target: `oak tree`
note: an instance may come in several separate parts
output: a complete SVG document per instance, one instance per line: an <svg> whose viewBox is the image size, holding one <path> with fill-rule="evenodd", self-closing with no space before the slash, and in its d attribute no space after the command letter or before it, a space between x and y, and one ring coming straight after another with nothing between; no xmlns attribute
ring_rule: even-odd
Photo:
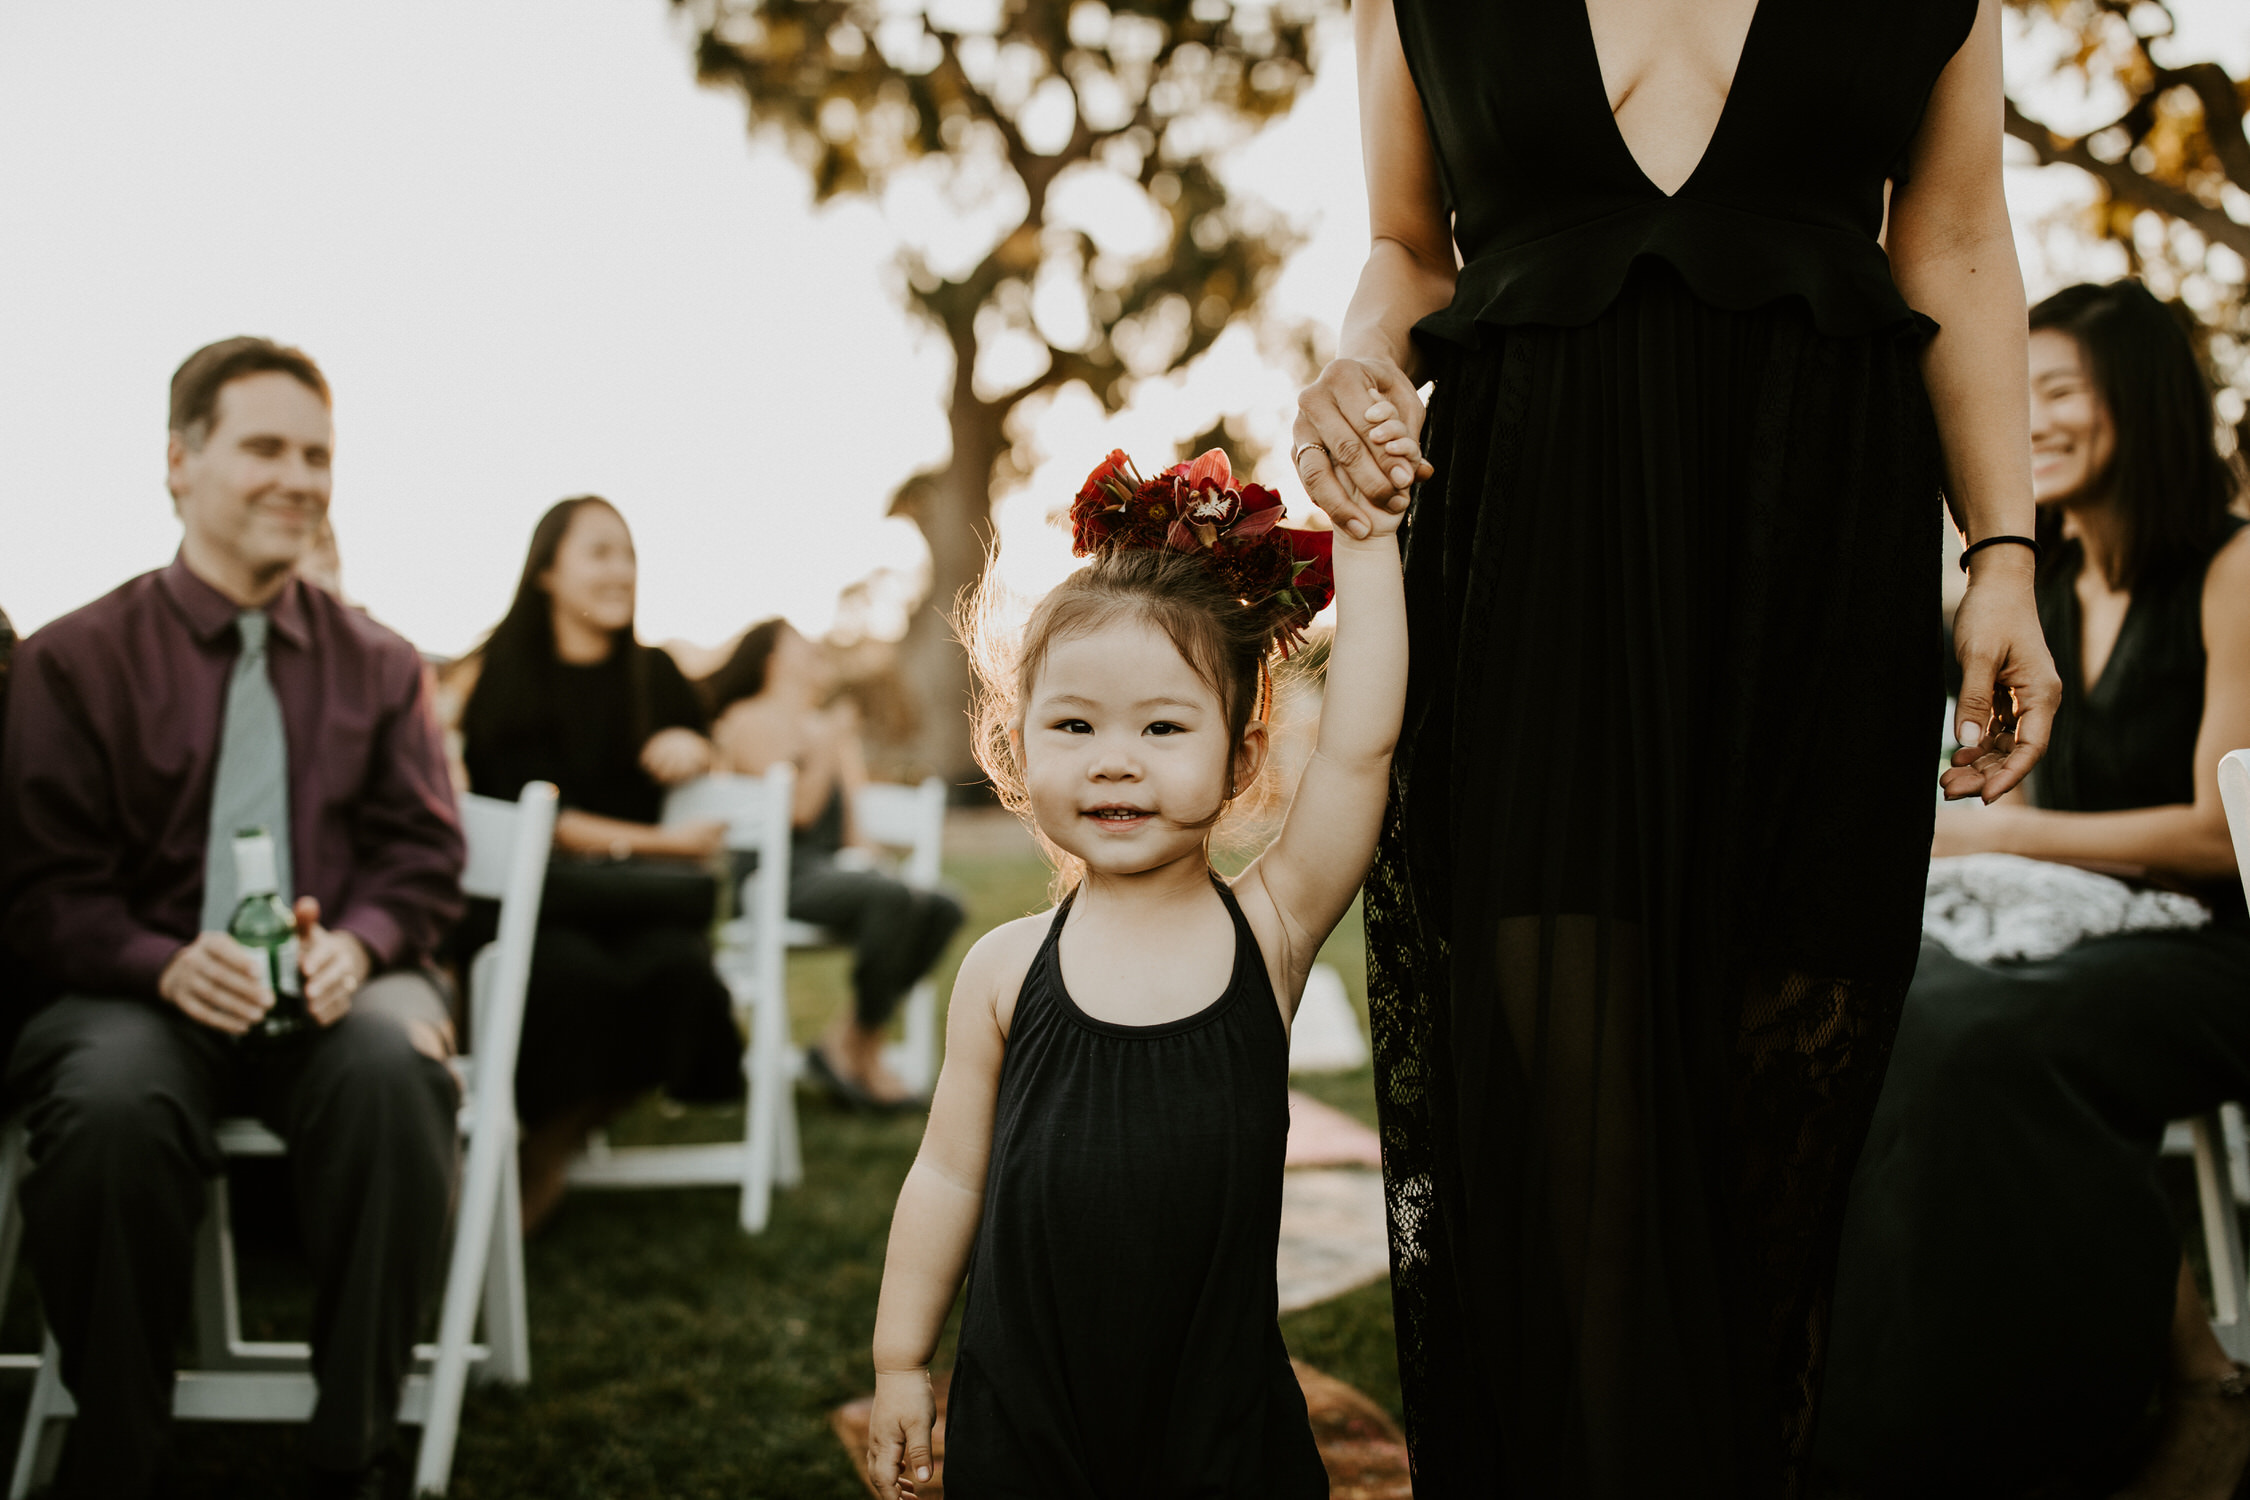
<svg viewBox="0 0 2250 1500"><path fill-rule="evenodd" d="M2221 411L2236 430L2238 449L2250 452L2250 284L2250 137L2244 130L2250 107L2250 78L2236 78L2218 61L2184 52L2171 0L2008 0L2027 25L2022 40L2052 62L2038 83L2017 90L2006 106L2006 128L2043 165L2066 165L2090 175L2098 189L2085 229L2122 247L2130 267L2146 277L2155 291L2186 302L2206 328L2205 353L2222 390ZM2093 115L2061 130L2042 117L2077 95ZM2035 92L2050 104L2044 109L2026 97Z"/></svg>
<svg viewBox="0 0 2250 1500"><path fill-rule="evenodd" d="M925 770L970 777L966 665L945 618L956 597L980 577L993 536L992 501L1031 467L1025 403L1077 381L1112 411L1128 402L1136 383L1177 370L1204 352L1228 325L1253 312L1296 237L1275 213L1228 190L1216 158L1291 106L1310 79L1317 22L1336 0L673 0L694 26L698 78L743 96L752 133L778 135L807 171L818 201L859 193L879 199L910 180L942 192L952 229L981 228L972 252L949 254L909 226L901 233L905 299L951 348L950 455L898 488L890 512L913 519L929 547L929 593L912 618L899 661L923 708L914 757ZM1136 246L1101 232L1101 222L1136 218L1154 227ZM1091 218L1071 203L1106 205Z"/></svg>

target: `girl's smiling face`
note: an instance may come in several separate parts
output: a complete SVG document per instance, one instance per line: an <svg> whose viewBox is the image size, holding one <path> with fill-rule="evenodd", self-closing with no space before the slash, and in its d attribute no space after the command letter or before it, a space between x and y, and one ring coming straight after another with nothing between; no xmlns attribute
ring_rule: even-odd
<svg viewBox="0 0 2250 1500"><path fill-rule="evenodd" d="M1035 821L1048 839L1097 874L1129 876L1202 854L1210 830L1236 785L1247 785L1263 762L1267 744L1265 725L1251 723L1239 750L1229 743L1227 717L1217 692L1198 674L1162 629L1144 619L1127 616L1097 630L1053 641L1031 687L1021 728L1020 755Z"/></svg>

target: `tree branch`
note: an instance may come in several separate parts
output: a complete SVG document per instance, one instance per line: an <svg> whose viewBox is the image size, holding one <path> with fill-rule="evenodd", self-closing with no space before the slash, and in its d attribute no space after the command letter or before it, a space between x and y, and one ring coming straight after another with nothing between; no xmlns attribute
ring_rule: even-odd
<svg viewBox="0 0 2250 1500"><path fill-rule="evenodd" d="M2206 135L2227 176L2246 192L2250 192L2250 135L2245 135L2243 89L2218 63L2206 61L2175 69L2158 68L2156 91L2185 86L2194 93L2202 106Z"/></svg>
<svg viewBox="0 0 2250 1500"><path fill-rule="evenodd" d="M2079 168L2096 178L2119 200L2141 205L2191 225L2213 243L2223 244L2250 258L2250 226L2236 222L2221 209L2208 205L2185 190L2152 179L2135 170L2128 161L2105 162L2088 150L2085 138L2065 139L2021 113L2012 99L2006 102L2006 133L2031 145L2041 165L2065 164Z"/></svg>

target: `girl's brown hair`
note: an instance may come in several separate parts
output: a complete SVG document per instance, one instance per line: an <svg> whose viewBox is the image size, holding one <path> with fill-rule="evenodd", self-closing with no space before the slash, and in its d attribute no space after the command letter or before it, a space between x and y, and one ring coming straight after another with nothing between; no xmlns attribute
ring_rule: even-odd
<svg viewBox="0 0 2250 1500"><path fill-rule="evenodd" d="M1221 702L1232 752L1239 749L1252 722L1270 715L1272 691L1270 663L1278 620L1275 608L1247 605L1233 597L1213 570L1193 555L1149 549L1106 551L1063 581L1038 604L1020 630L1010 627L1004 587L988 567L984 582L961 610L959 629L975 673L972 716L976 757L1004 804L1037 833L1018 745L1032 687L1052 648L1060 641L1090 634L1123 620L1142 620L1159 628ZM1041 842L1067 879L1072 862L1041 837ZM1236 801L1251 800L1254 788L1243 787Z"/></svg>

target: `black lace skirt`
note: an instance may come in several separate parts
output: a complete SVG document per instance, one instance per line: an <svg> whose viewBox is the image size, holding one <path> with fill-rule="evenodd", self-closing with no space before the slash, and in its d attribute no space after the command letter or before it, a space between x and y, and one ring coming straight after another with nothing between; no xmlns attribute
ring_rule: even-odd
<svg viewBox="0 0 2250 1500"><path fill-rule="evenodd" d="M1486 329L1484 347L1442 354L1427 440L1437 472L1416 501L1405 549L1413 666L1392 808L1367 897L1370 974L1403 1379L1419 1500L1464 1496L1779 1496L1797 1493L1811 1436L1841 1211L1915 959L1941 718L1940 467L1914 328L1862 339L1821 336L1796 302L1736 314L1700 304L1661 263L1643 263L1616 304L1589 326Z"/></svg>

